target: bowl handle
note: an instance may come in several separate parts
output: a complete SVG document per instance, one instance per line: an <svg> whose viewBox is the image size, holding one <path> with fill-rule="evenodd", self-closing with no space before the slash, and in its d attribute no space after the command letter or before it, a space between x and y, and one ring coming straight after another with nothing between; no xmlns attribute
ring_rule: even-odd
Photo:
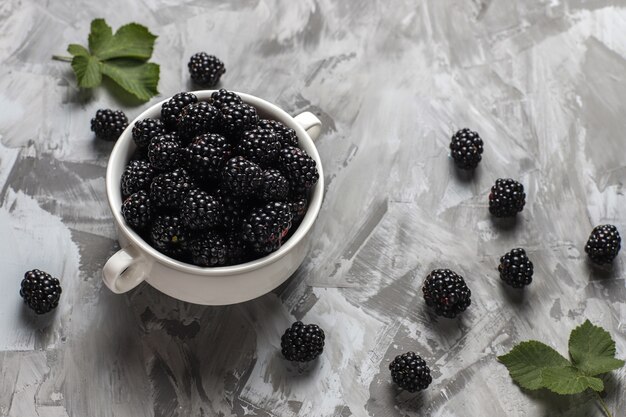
<svg viewBox="0 0 626 417"><path fill-rule="evenodd" d="M316 117L313 113L309 112L303 112L294 117L295 121L300 124L309 135L314 141L318 138L321 132L321 128L322 124L318 117Z"/></svg>
<svg viewBox="0 0 626 417"><path fill-rule="evenodd" d="M137 258L132 255L127 249L123 248L110 257L104 266L103 271L103 280L107 287L113 292L119 294L129 291L144 281L144 274L137 262Z"/></svg>

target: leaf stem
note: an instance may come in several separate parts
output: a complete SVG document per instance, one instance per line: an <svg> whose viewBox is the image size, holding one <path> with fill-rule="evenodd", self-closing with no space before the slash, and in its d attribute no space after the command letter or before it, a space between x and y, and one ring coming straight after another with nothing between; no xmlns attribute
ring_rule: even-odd
<svg viewBox="0 0 626 417"><path fill-rule="evenodd" d="M597 397L600 405L607 417L613 417L613 416L609 410L607 405L602 398L598 392L596 392Z"/></svg>
<svg viewBox="0 0 626 417"><path fill-rule="evenodd" d="M53 55L52 58L54 60L62 61L67 62L71 62L73 58L71 57L65 56Z"/></svg>

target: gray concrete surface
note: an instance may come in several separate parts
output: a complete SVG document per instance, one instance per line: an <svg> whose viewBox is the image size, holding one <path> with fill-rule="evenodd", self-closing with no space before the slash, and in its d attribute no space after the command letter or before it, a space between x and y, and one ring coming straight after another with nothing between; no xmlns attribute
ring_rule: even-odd
<svg viewBox="0 0 626 417"><path fill-rule="evenodd" d="M3 0L0 4L0 228L1 289L0 316L0 415L15 417L289 416L590 417L603 415L589 396L565 397L520 391L494 357L523 339L540 339L565 352L569 330L587 318L611 331L621 357L626 357L626 297L624 252L608 271L591 270L584 256L583 245L593 225L611 221L626 235L626 81L626 3L622 0L437 0L409 1L145 0L75 1ZM133 118L142 108L122 103L103 89L88 93L77 90L69 65L49 60L72 42L85 42L91 18L104 17L115 27L130 21L142 22L159 35L153 60L161 64L161 98L189 88L186 60L201 49L221 57L228 67L221 86L262 96L291 112L314 111L326 124L318 145L326 169L326 198L314 231L315 244L307 260L288 283L265 297L240 305L213 309L176 301L145 285L124 296L113 295L101 284L102 263L118 248L105 195L104 174L111 145L93 140L88 121L100 107L122 108ZM465 276L473 293L472 307L458 320L441 320L425 309L419 290L424 276L435 267L450 267ZM327 331L327 348L318 363L298 368L282 360L278 352L280 333L295 319L318 323ZM24 309L17 291L24 270L38 267L60 277L65 290L56 314L37 318ZM487 194L496 177L510 177L523 181L528 193L527 206L515 225L494 224L487 211ZM434 383L420 395L396 391L386 368L393 356L409 349L420 353L433 369ZM473 177L460 176L449 162L447 146L452 131L465 125L479 131L486 143L484 160ZM523 295L503 288L495 271L499 255L516 246L526 247L536 268L535 281ZM606 400L618 416L626 415L625 368L606 377Z"/></svg>

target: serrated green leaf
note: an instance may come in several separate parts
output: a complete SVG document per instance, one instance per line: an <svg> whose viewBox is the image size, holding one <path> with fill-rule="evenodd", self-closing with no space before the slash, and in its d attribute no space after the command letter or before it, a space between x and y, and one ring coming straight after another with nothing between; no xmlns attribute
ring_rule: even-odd
<svg viewBox="0 0 626 417"><path fill-rule="evenodd" d="M157 87L159 79L159 74L160 70L158 65L153 63L140 63L130 60L112 60L103 62L101 66L102 73L110 78L128 92L143 101L148 101L150 98L158 93Z"/></svg>
<svg viewBox="0 0 626 417"><path fill-rule="evenodd" d="M96 55L96 51L101 49L109 42L113 35L111 27L106 23L104 19L94 19L91 23L91 28L90 33L88 37L88 42L89 48L92 54Z"/></svg>
<svg viewBox="0 0 626 417"><path fill-rule="evenodd" d="M101 64L97 59L89 55L86 56L82 55L75 55L72 60L71 65L76 75L79 87L88 88L92 88L97 86L102 82Z"/></svg>
<svg viewBox="0 0 626 417"><path fill-rule="evenodd" d="M541 372L544 387L556 393L564 395L569 394L575 394L580 393L590 388L596 391L601 392L604 388L603 381L598 378L585 375L573 366L567 366L569 367L547 368Z"/></svg>
<svg viewBox="0 0 626 417"><path fill-rule="evenodd" d="M546 387L543 377L543 372L548 369L557 368L562 368L571 366L569 361L552 348L538 341L533 340L520 343L516 346L507 354L498 357L498 360L506 366L513 380L521 386L530 390L534 390Z"/></svg>
<svg viewBox="0 0 626 417"><path fill-rule="evenodd" d="M102 61L121 58L130 58L144 61L149 59L152 54L155 41L157 37L151 33L145 26L135 23L131 23L120 27L113 36L111 29L102 19L97 19L92 22L91 32L89 36L89 47L92 55L96 56Z"/></svg>
<svg viewBox="0 0 626 417"><path fill-rule="evenodd" d="M571 332L569 340L569 353L573 363L583 374L593 376L608 372L624 366L624 361L615 358L616 351L615 344L608 332L602 328L594 325L588 320L580 326L576 328Z"/></svg>
<svg viewBox="0 0 626 417"><path fill-rule="evenodd" d="M89 52L86 48L81 45L75 44L70 44L67 49L67 50L71 55L76 56L90 56Z"/></svg>

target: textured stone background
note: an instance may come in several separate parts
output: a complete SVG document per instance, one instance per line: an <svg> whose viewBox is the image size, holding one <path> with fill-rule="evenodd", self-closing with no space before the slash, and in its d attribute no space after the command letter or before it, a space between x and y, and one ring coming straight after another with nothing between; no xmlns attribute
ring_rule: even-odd
<svg viewBox="0 0 626 417"><path fill-rule="evenodd" d="M623 253L610 270L595 271L587 264L582 247L593 225L611 221L626 235L626 136L626 3L622 0L438 0L408 1L146 0L140 1L2 0L0 7L0 231L1 288L0 319L0 415L16 417L193 416L541 416L594 417L602 413L588 398L521 392L494 358L522 339L546 340L564 353L570 329L588 318L612 331L621 357L626 357L626 291ZM79 91L67 64L49 60L72 42L86 42L90 19L104 16L114 27L137 20L159 35L154 59L162 65L161 98L189 88L185 61L201 49L222 57L228 67L221 86L262 96L291 112L314 111L326 125L318 143L328 184L310 256L289 282L272 293L246 304L220 308L202 307L176 301L145 285L124 296L113 295L101 284L101 265L118 248L105 195L104 174L111 145L93 140L88 124L97 107L121 107L133 118L142 107L123 105L101 88L92 94ZM474 294L471 308L458 320L439 319L425 309L419 292L422 279L434 267L450 267L465 276ZM310 367L296 368L278 356L279 335L295 318L321 324L329 342L322 358ZM36 318L23 308L17 293L22 273L36 266L62 278L64 293L57 314ZM495 178L511 176L525 183L528 205L514 226L493 223L486 208L487 193ZM398 352L417 350L431 365L435 381L425 393L411 394L396 391L389 382L388 363ZM479 131L487 143L483 162L473 178L460 175L450 165L447 147L451 132L466 125ZM503 288L495 271L498 256L515 246L526 247L536 268L535 281L523 295ZM606 377L606 399L618 415L626 415L625 368Z"/></svg>

